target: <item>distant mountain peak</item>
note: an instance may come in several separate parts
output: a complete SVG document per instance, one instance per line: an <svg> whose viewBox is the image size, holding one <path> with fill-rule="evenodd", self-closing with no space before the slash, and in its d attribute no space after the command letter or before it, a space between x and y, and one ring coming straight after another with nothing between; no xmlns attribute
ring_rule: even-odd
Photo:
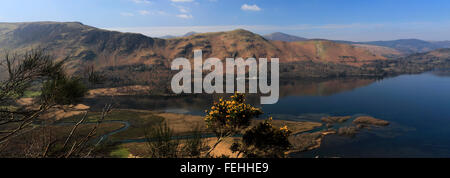
<svg viewBox="0 0 450 178"><path fill-rule="evenodd" d="M297 41L306 41L309 39L305 38L296 36L287 34L285 33L279 32L275 32L270 34L264 35L264 38L269 39L267 40L278 41L292 42Z"/></svg>
<svg viewBox="0 0 450 178"><path fill-rule="evenodd" d="M197 34L198 34L198 32L192 31L190 32L189 32L182 36L182 37L186 37L191 36Z"/></svg>
<svg viewBox="0 0 450 178"><path fill-rule="evenodd" d="M184 37L188 37L193 35L198 34L198 32L192 31L190 32L189 32L183 35L179 36L171 35L167 35L159 37L159 38L166 39L170 39Z"/></svg>
<svg viewBox="0 0 450 178"><path fill-rule="evenodd" d="M256 35L254 33L248 30L239 28L240 29L231 30L233 31L229 31L226 33L230 33L243 34L249 34Z"/></svg>

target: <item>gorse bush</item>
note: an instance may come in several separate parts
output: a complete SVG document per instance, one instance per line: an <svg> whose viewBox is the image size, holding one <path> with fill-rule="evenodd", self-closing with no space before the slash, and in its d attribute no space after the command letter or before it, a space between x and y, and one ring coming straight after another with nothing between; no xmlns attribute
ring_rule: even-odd
<svg viewBox="0 0 450 178"><path fill-rule="evenodd" d="M248 129L251 124L253 119L263 114L262 110L254 107L249 104L245 104L245 98L244 94L235 93L229 100L220 99L219 102L215 102L205 117L205 121L208 128L216 134L217 141L208 152L206 156L209 156L212 150L226 138L238 134L243 134L242 140L234 143L230 148L233 153L237 153L237 157L241 156L252 158L283 158L291 146L288 139L291 133L286 126L279 128L273 127L271 118Z"/></svg>
<svg viewBox="0 0 450 178"><path fill-rule="evenodd" d="M244 94L235 93L229 100L220 99L219 102L215 102L209 111L206 111L207 113L204 119L206 123L207 128L214 132L217 138L217 141L207 153L207 157L215 148L215 147L225 139L234 135L242 132L242 130L250 126L251 122L253 118L258 117L263 113L261 109L257 108L245 103L245 98Z"/></svg>
<svg viewBox="0 0 450 178"><path fill-rule="evenodd" d="M285 157L285 152L288 151L291 145L289 142L288 138L292 132L286 126L279 128L274 127L272 124L272 119L270 119L260 123L245 132L245 134L243 135L241 143L234 143L230 149L234 152L238 152L238 155L243 153L243 157L252 158L280 158Z"/></svg>
<svg viewBox="0 0 450 178"><path fill-rule="evenodd" d="M261 109L252 106L244 103L245 101L244 95L236 93L236 94L230 97L230 100L225 100L221 99L212 106L210 110L205 117L205 120L208 128L214 132L218 136L227 136L231 134L235 134L240 132L240 130L249 126L253 118L257 117L262 114Z"/></svg>

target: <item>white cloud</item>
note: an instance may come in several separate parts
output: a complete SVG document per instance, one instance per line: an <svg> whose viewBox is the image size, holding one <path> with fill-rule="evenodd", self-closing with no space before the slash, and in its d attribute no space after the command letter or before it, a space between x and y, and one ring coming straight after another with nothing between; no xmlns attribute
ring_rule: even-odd
<svg viewBox="0 0 450 178"><path fill-rule="evenodd" d="M137 12L141 15L148 15L151 13L149 11L145 10L141 10Z"/></svg>
<svg viewBox="0 0 450 178"><path fill-rule="evenodd" d="M245 11L259 11L262 9L256 5L257 4L253 5L251 5L245 4L241 6L241 9Z"/></svg>
<svg viewBox="0 0 450 178"><path fill-rule="evenodd" d="M189 11L189 10L183 7L180 7L179 10L181 13L188 13Z"/></svg>
<svg viewBox="0 0 450 178"><path fill-rule="evenodd" d="M159 10L160 11L156 11L156 14L161 15L169 15L167 12Z"/></svg>
<svg viewBox="0 0 450 178"><path fill-rule="evenodd" d="M192 2L195 0L170 0L173 2Z"/></svg>
<svg viewBox="0 0 450 178"><path fill-rule="evenodd" d="M190 14L180 14L176 16L179 18L186 19L191 19L194 17Z"/></svg>
<svg viewBox="0 0 450 178"><path fill-rule="evenodd" d="M127 12L123 12L119 14L126 17L131 17L135 15L132 13Z"/></svg>
<svg viewBox="0 0 450 178"><path fill-rule="evenodd" d="M181 15L177 15L177 17L187 19L189 19L193 17L190 13L190 9L187 7L178 5L174 3L171 4L171 5L176 8L177 8L180 14Z"/></svg>
<svg viewBox="0 0 450 178"><path fill-rule="evenodd" d="M180 12L181 13L185 14L189 12L190 11L187 7L181 6L174 4L170 4L173 6L177 8Z"/></svg>
<svg viewBox="0 0 450 178"><path fill-rule="evenodd" d="M151 2L147 0L130 0L137 4L151 4Z"/></svg>

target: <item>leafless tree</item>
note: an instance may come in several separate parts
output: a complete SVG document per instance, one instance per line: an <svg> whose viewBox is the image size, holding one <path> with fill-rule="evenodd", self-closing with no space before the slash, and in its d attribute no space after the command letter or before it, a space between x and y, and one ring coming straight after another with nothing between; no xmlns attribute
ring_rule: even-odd
<svg viewBox="0 0 450 178"><path fill-rule="evenodd" d="M63 105L76 104L79 98L83 97L87 90L79 78L67 76L64 71L64 64L66 60L57 61L42 50L32 50L22 55L12 55L6 54L4 58L0 60L0 75L4 73L4 76L0 76L0 151L6 150L12 141L20 136L27 137L25 145L21 151L22 154L14 157L56 157L60 158L81 157L94 157L93 152L97 145L98 146L102 139L94 143L98 129L112 108L112 104L106 104L102 112L101 116L86 134L80 133L80 126L85 123L88 116L86 112L80 120L74 124L67 136L63 139L55 137L52 128L52 119L42 119L41 116L51 111L51 109L59 108ZM26 92L35 86L41 86L41 93L38 98L34 98L32 105L22 105L16 104L18 100L24 98ZM30 132L38 134L26 134ZM43 124L49 122L49 125Z"/></svg>
<svg viewBox="0 0 450 178"><path fill-rule="evenodd" d="M57 62L54 61L50 55L47 55L43 50L33 50L21 56L17 55L18 54L12 55L7 54L3 60L0 60L0 74L6 74L5 79L0 81L0 126L11 125L17 125L11 130L0 130L0 144L1 144L18 134L29 126L34 120L57 104L45 100L41 100L36 108L32 109L25 106L18 106L16 103L17 100L23 97L26 90L36 83L61 77L64 75L63 68L64 60Z"/></svg>

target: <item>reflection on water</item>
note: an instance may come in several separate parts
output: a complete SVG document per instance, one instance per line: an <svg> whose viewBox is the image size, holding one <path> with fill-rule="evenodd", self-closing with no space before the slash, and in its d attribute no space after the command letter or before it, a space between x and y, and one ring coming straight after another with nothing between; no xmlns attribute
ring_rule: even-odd
<svg viewBox="0 0 450 178"><path fill-rule="evenodd" d="M406 75L384 80L356 90L325 97L287 97L280 104L288 108L281 109L276 106L267 107L264 109L274 112L280 111L284 113L296 114L303 113L327 113L333 115L344 115L360 113L366 114L392 122L389 127L366 131L353 138L340 137L335 135L325 137L320 148L309 152L293 154L294 157L313 157L317 156L326 157L450 157L450 131L448 127L450 123L450 92L450 77L440 72L438 76L435 72L418 75Z"/></svg>
<svg viewBox="0 0 450 178"><path fill-rule="evenodd" d="M298 80L280 81L280 94L282 97L289 96L327 96L342 92L349 91L361 87L366 86L376 81L375 79L366 79L350 78L345 79L319 80Z"/></svg>
<svg viewBox="0 0 450 178"><path fill-rule="evenodd" d="M450 77L450 70L437 70L439 71L434 71L430 73L437 76L447 77Z"/></svg>
<svg viewBox="0 0 450 178"><path fill-rule="evenodd" d="M209 107L214 101L221 97L225 97L225 94L215 94L213 95L200 95L178 96L116 96L112 99L116 105L116 108L127 109L136 109L159 110L169 112L187 114L203 114L203 111ZM294 96L327 96L351 90L368 85L376 81L375 79L368 79L349 78L345 79L312 80L285 80L280 81L280 101L285 97ZM86 103L96 109L101 109L105 103L111 101L112 97L99 97L95 98L86 99ZM247 96L247 101L252 104L259 105L260 101L260 96L255 94Z"/></svg>
<svg viewBox="0 0 450 178"><path fill-rule="evenodd" d="M313 157L317 156L324 157L450 157L450 101L450 72L439 71L417 75L405 75L382 80L366 79L357 79L309 80L300 80L280 81L280 101L274 105L261 105L266 115L273 115L277 119L318 121L321 117L329 115L334 116L354 116L359 114L368 115L392 122L389 127L365 131L353 138L335 136L326 136L320 148L309 152L293 154L297 157ZM191 96L169 97L123 96L114 98L117 108L124 108L158 110L180 113L185 113L202 115L206 109L221 95L193 95ZM104 98L88 99L87 103L95 108L100 108L111 98L105 97ZM258 104L260 100L259 96L251 95L248 99L249 103Z"/></svg>

